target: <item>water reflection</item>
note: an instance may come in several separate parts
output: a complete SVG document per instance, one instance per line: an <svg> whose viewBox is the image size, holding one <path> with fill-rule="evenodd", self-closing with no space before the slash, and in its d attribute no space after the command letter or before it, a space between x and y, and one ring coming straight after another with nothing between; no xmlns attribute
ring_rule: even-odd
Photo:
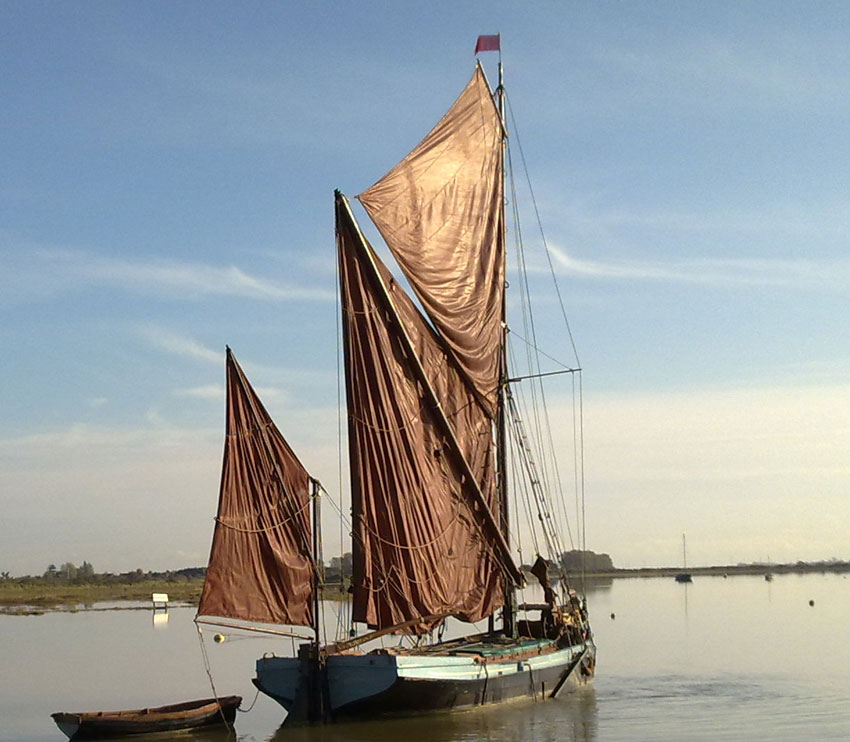
<svg viewBox="0 0 850 742"><path fill-rule="evenodd" d="M152 621L153 627L159 629L166 628L169 620L169 615L167 611L152 611Z"/></svg>
<svg viewBox="0 0 850 742"><path fill-rule="evenodd" d="M570 580L570 586L575 588L580 592L588 596L593 594L609 592L613 586L614 578L610 576L586 576L575 578Z"/></svg>
<svg viewBox="0 0 850 742"><path fill-rule="evenodd" d="M271 742L396 742L400 739L410 742L452 742L461 741L512 742L523 739L539 742L594 742L597 738L597 710L596 695L593 687L584 687L562 696L556 700L537 702L526 700L498 706L487 706L464 711L373 721L362 721L311 727L290 728L281 726L271 738Z"/></svg>
<svg viewBox="0 0 850 742"><path fill-rule="evenodd" d="M580 586L585 595L589 595L610 592L613 586L613 578L609 576L597 576L595 577L585 577Z"/></svg>
<svg viewBox="0 0 850 742"><path fill-rule="evenodd" d="M128 739L150 740L154 742L238 742L241 738L235 729L222 726L215 728L174 732L159 732L133 736ZM98 737L98 742L127 742L128 736L120 737ZM60 742L65 738L59 735L54 742Z"/></svg>

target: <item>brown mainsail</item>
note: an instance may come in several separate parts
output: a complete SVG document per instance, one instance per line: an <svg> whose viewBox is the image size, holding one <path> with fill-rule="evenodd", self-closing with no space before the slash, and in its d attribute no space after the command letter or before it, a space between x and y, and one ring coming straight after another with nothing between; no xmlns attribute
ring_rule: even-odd
<svg viewBox="0 0 850 742"><path fill-rule="evenodd" d="M354 545L354 620L379 628L447 612L466 621L476 621L494 612L503 599L503 570L521 582L496 520L497 502L492 423L443 344L362 237L342 196L337 197L337 231L342 294L348 404ZM430 627L423 622L407 626L406 630L418 634Z"/></svg>
<svg viewBox="0 0 850 742"><path fill-rule="evenodd" d="M227 412L226 435L218 511L208 567L197 615L267 623L312 626L314 617L310 493L311 479L273 422L228 347L227 352Z"/></svg>
<svg viewBox="0 0 850 742"><path fill-rule="evenodd" d="M472 79L446 115L419 145L383 178L357 197L380 231L431 320L445 340L489 415L495 417L499 387L504 293L503 182L503 126L482 70L478 64Z"/></svg>

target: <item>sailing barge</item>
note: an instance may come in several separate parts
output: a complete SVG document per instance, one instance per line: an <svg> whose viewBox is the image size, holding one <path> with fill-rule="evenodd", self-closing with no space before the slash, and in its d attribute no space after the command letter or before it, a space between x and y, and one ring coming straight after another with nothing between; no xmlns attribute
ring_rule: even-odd
<svg viewBox="0 0 850 742"><path fill-rule="evenodd" d="M310 476L271 419L229 348L227 352L227 430L217 522L197 621L235 626L246 622L313 627L314 638L301 644L296 657L265 656L257 661L255 685L287 710L286 724L467 707L523 696L554 697L569 683L587 683L594 674L595 649L584 600L563 579L548 581L561 545L514 399L507 361L505 237L505 104L499 61L499 85L493 94L479 62L469 83L443 119L405 159L357 198L377 227L425 312L420 310L364 237L346 196L336 191L335 202L351 481L353 574L350 589L353 621L368 626L369 633L331 643L320 642L322 573L318 482ZM529 480L529 501L535 504L549 560L539 554L532 570L544 594L543 602L517 605L516 592L527 580L515 562L509 528L508 467L509 437ZM440 641L448 618L471 624L487 621L487 631L460 639ZM391 634L410 637L398 646L367 651L367 641Z"/></svg>

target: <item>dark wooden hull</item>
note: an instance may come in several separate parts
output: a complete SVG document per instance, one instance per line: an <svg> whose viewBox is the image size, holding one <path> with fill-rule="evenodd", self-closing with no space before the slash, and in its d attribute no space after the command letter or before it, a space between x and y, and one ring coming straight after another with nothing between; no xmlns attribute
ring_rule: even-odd
<svg viewBox="0 0 850 742"><path fill-rule="evenodd" d="M109 712L59 712L51 715L59 728L72 740L96 739L185 730L233 723L237 709L242 699L238 696L230 696L217 699L205 699L160 707Z"/></svg>
<svg viewBox="0 0 850 742"><path fill-rule="evenodd" d="M593 677L596 647L589 641L577 645L553 648L525 654L485 658L469 654L370 653L361 655L331 655L321 666L306 656L298 658L263 658L258 660L255 684L262 692L278 701L289 712L284 723L288 726L309 723L325 723L337 720L446 711L502 702L518 698L545 698L558 695L565 686L585 684Z"/></svg>
<svg viewBox="0 0 850 742"><path fill-rule="evenodd" d="M523 672L506 675L495 675L481 679L460 680L448 679L398 678L389 689L369 697L345 705L335 710L334 715L337 719L372 718L377 716L406 715L455 710L523 698L548 698L562 680L571 680L577 684L586 683L591 675L582 673L579 667L572 667L572 662L566 661L562 664L541 669L535 672Z"/></svg>

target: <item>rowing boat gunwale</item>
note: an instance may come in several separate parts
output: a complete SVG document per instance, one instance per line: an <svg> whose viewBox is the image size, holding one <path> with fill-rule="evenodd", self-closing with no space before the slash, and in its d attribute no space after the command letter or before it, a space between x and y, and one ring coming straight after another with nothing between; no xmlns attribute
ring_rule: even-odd
<svg viewBox="0 0 850 742"><path fill-rule="evenodd" d="M242 699L239 695L217 698L209 698L155 707L109 711L81 712L57 712L50 715L59 727L71 740L109 736L126 736L206 726L232 722Z"/></svg>

